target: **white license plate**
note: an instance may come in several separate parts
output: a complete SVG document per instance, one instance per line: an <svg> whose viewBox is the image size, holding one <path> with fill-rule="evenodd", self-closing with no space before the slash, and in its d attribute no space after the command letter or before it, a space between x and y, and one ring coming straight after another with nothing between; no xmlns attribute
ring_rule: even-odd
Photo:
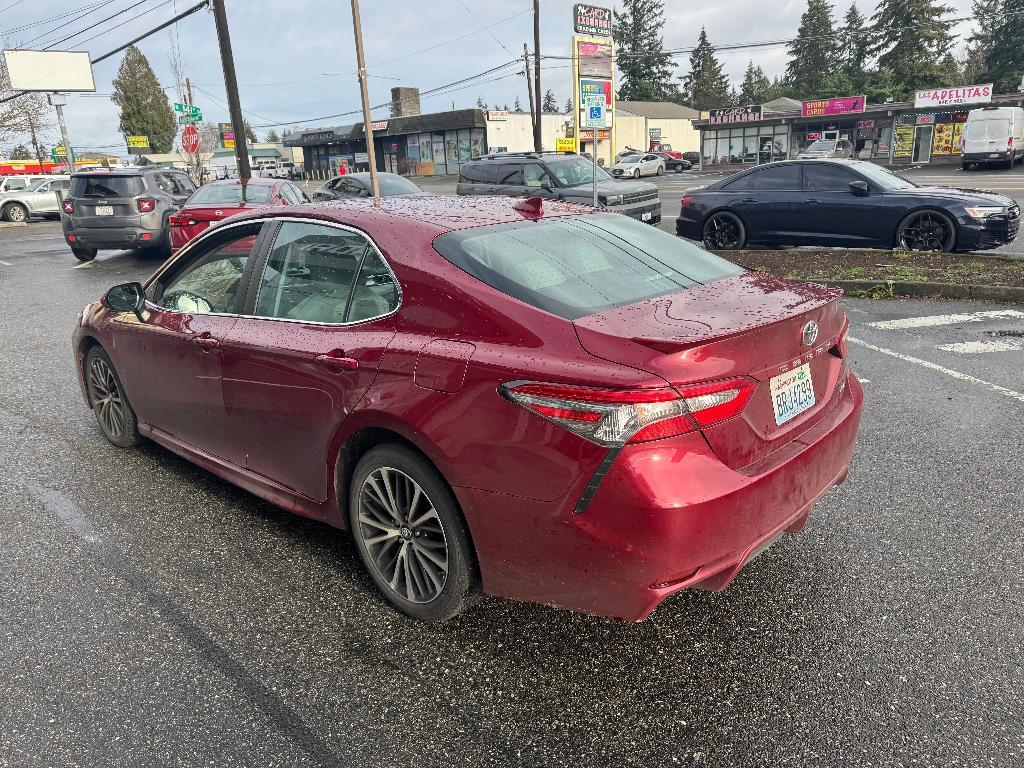
<svg viewBox="0 0 1024 768"><path fill-rule="evenodd" d="M112 206L96 206L95 211L95 215L102 216L114 216L114 210Z"/></svg>
<svg viewBox="0 0 1024 768"><path fill-rule="evenodd" d="M999 157L999 153L992 153L988 155L991 158L997 158Z"/></svg>
<svg viewBox="0 0 1024 768"><path fill-rule="evenodd" d="M650 221L652 217L652 212L648 211L649 212L642 212L641 215L641 220L644 221Z"/></svg>
<svg viewBox="0 0 1024 768"><path fill-rule="evenodd" d="M770 379L770 392L774 412L777 425L781 425L815 405L815 396L809 364L805 364L797 368L774 377Z"/></svg>

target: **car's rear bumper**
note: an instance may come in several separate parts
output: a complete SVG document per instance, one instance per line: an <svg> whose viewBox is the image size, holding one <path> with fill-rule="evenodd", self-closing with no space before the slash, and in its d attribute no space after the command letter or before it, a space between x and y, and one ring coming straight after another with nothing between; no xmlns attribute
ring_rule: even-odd
<svg viewBox="0 0 1024 768"><path fill-rule="evenodd" d="M676 235L698 241L703 240L701 221L696 218L690 218L681 213L676 220Z"/></svg>
<svg viewBox="0 0 1024 768"><path fill-rule="evenodd" d="M964 164L968 163L981 164L999 164L1008 162L1013 156L1013 150L1003 150L992 152L983 152L963 153L960 161Z"/></svg>
<svg viewBox="0 0 1024 768"><path fill-rule="evenodd" d="M863 394L856 377L848 373L846 386L835 408L818 423L768 459L744 471L731 470L718 459L700 433L629 446L617 456L584 512L574 513L586 477L561 501L544 504L475 489L457 488L477 549L485 591L506 597L525 599L628 620L642 620L669 595L689 587L723 590L745 564L783 532L796 532L804 525L811 507L830 487L845 480L854 446Z"/></svg>
<svg viewBox="0 0 1024 768"><path fill-rule="evenodd" d="M96 248L101 250L149 248L162 246L168 240L165 230L161 228L152 229L141 227L97 227L95 228L77 228L65 230L65 238L69 246L78 247Z"/></svg>

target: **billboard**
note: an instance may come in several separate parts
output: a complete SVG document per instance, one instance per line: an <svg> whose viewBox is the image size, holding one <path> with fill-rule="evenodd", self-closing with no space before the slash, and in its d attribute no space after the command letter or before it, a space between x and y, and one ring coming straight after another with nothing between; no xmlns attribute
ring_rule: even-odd
<svg viewBox="0 0 1024 768"><path fill-rule="evenodd" d="M3 54L8 81L11 89L23 91L74 92L92 92L96 91L89 52L82 51L45 51L4 49Z"/></svg>
<svg viewBox="0 0 1024 768"><path fill-rule="evenodd" d="M992 103L993 83L973 85L915 91L914 108L922 108L955 106L972 103Z"/></svg>
<svg viewBox="0 0 1024 768"><path fill-rule="evenodd" d="M806 100L802 102L801 116L805 117L828 116L861 112L865 112L866 96L843 97L815 100Z"/></svg>

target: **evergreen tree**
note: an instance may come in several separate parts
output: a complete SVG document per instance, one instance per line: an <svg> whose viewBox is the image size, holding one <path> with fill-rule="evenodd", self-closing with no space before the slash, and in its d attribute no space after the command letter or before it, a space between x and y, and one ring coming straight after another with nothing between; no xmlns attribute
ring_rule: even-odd
<svg viewBox="0 0 1024 768"><path fill-rule="evenodd" d="M995 92L1016 92L1024 72L1024 0L1006 0L1004 8L1005 16L996 30L993 46L985 60L986 66L984 80L992 80Z"/></svg>
<svg viewBox="0 0 1024 768"><path fill-rule="evenodd" d="M573 101L570 96L566 101L564 106L564 110L566 114L571 114L573 111Z"/></svg>
<svg viewBox="0 0 1024 768"><path fill-rule="evenodd" d="M673 65L671 57L664 53L662 33L664 22L664 0L624 0L622 12L615 11L613 25L613 37L617 50L616 63L622 79L618 91L620 100L666 101L678 98L677 89L673 81Z"/></svg>
<svg viewBox="0 0 1024 768"><path fill-rule="evenodd" d="M683 78L683 91L681 95L682 101L697 110L707 110L724 106L728 106L730 98L730 85L722 65L715 55L715 50L709 40L704 28L702 28L695 48L691 53L689 59L690 72Z"/></svg>
<svg viewBox="0 0 1024 768"><path fill-rule="evenodd" d="M947 22L941 21L941 17L953 9L939 3L938 0L880 0L872 19L874 43L871 52L878 56L878 65L891 71L895 84L894 99L909 98L917 89L952 84L944 80L940 60L952 47L953 39Z"/></svg>
<svg viewBox="0 0 1024 768"><path fill-rule="evenodd" d="M248 120L243 119L244 129L247 141L250 143L256 143L257 140L255 132Z"/></svg>
<svg viewBox="0 0 1024 768"><path fill-rule="evenodd" d="M167 153L171 151L178 128L174 112L147 59L135 45L128 47L113 83L113 93L111 100L120 107L120 130L123 135L147 135L152 153Z"/></svg>
<svg viewBox="0 0 1024 768"><path fill-rule="evenodd" d="M773 98L773 86L761 67L753 64L751 60L747 66L737 99L738 105L753 105L765 103Z"/></svg>
<svg viewBox="0 0 1024 768"><path fill-rule="evenodd" d="M808 5L801 18L796 38L787 44L789 59L786 72L786 81L792 94L798 98L810 98L820 96L826 75L834 69L836 44L831 5L825 0L808 0Z"/></svg>
<svg viewBox="0 0 1024 768"><path fill-rule="evenodd" d="M515 99L513 110L518 113L524 112L521 105L519 97L518 98L518 94Z"/></svg>
<svg viewBox="0 0 1024 768"><path fill-rule="evenodd" d="M543 98L541 111L547 113L557 112L557 100L552 90L548 89L545 93Z"/></svg>
<svg viewBox="0 0 1024 768"><path fill-rule="evenodd" d="M281 140L279 136L275 130L271 129L266 133L264 138L264 142L269 143L279 143Z"/></svg>
<svg viewBox="0 0 1024 768"><path fill-rule="evenodd" d="M962 66L965 81L969 83L977 82L985 72L987 59L994 46L998 29L1003 20L1004 0L975 0L972 4L972 15L975 21L975 28L967 39L968 43L965 58Z"/></svg>
<svg viewBox="0 0 1024 768"><path fill-rule="evenodd" d="M478 96L477 102L475 107L483 111L488 111L488 105L483 101L482 96Z"/></svg>
<svg viewBox="0 0 1024 768"><path fill-rule="evenodd" d="M12 149L9 156L11 160L28 160L32 159L32 154L24 144L19 144Z"/></svg>
<svg viewBox="0 0 1024 768"><path fill-rule="evenodd" d="M869 58L869 51L871 43L870 32L866 24L867 20L853 2L845 15L841 35L841 48L844 52L843 68L855 91L863 78Z"/></svg>

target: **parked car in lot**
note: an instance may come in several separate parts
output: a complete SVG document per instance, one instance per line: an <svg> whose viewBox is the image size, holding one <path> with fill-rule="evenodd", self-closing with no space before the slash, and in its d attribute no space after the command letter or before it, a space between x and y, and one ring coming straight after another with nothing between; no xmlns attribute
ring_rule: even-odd
<svg viewBox="0 0 1024 768"><path fill-rule="evenodd" d="M271 205L294 205L309 202L309 197L300 189L288 181L256 178L247 180L226 180L216 181L199 188L168 221L170 232L172 254L176 252L203 231L224 219L249 209Z"/></svg>
<svg viewBox="0 0 1024 768"><path fill-rule="evenodd" d="M1010 169L1018 159L1024 158L1024 107L986 107L970 111L962 133L962 152L961 159L962 169L986 165L1001 165Z"/></svg>
<svg viewBox="0 0 1024 768"><path fill-rule="evenodd" d="M701 241L711 250L740 249L754 244L894 248L922 251L970 251L996 247L1016 239L1020 223L1020 208L1014 200L1001 194L941 187L921 187L874 164L855 160L798 160L771 163L738 173L705 187L688 191L682 199L675 231L683 237Z"/></svg>
<svg viewBox="0 0 1024 768"><path fill-rule="evenodd" d="M590 159L577 155L558 153L504 153L490 155L461 164L457 195L524 195L591 205L593 201L593 179L596 168ZM628 181L616 179L598 165L596 169L598 201L600 207L653 224L661 222L661 206L657 186L649 182Z"/></svg>
<svg viewBox="0 0 1024 768"><path fill-rule="evenodd" d="M75 257L83 262L93 259L99 250L138 248L167 254L170 248L168 219L196 190L195 184L185 172L175 169L144 167L123 168L72 174L69 193L62 203L62 222L65 238Z"/></svg>
<svg viewBox="0 0 1024 768"><path fill-rule="evenodd" d="M610 170L611 174L616 177L622 176L636 178L643 176L664 175L666 165L664 160L656 154L650 153L631 153L621 156Z"/></svg>
<svg viewBox="0 0 1024 768"><path fill-rule="evenodd" d="M665 170L679 173L685 171L689 170L693 167L691 162L688 160L674 157L673 155L668 153L656 152L655 154L663 160Z"/></svg>
<svg viewBox="0 0 1024 768"><path fill-rule="evenodd" d="M15 223L26 222L33 216L51 218L58 218L60 214L60 205L58 195L62 196L68 191L69 183L68 177L59 177L49 180L45 179L34 182L22 189L0 194L0 215L5 221Z"/></svg>
<svg viewBox="0 0 1024 768"><path fill-rule="evenodd" d="M850 371L841 291L756 274L636 220L571 204L501 197L465 199L423 195L251 211L203 233L145 283L118 284L80 314L73 345L82 391L104 434L115 446L132 447L144 436L277 505L352 531L358 553L376 586L395 607L419 619L440 620L459 613L475 590L632 620L644 619L664 598L689 586L723 590L743 565L784 533L801 529L814 502L848 474L863 393Z"/></svg>
<svg viewBox="0 0 1024 768"><path fill-rule="evenodd" d="M798 154L798 159L852 158L854 153L854 145L847 139L819 139L814 141Z"/></svg>
<svg viewBox="0 0 1024 768"><path fill-rule="evenodd" d="M23 190L31 184L45 180L67 179L69 177L53 174L26 174L24 175L12 175L0 176L0 193L13 192Z"/></svg>
<svg viewBox="0 0 1024 768"><path fill-rule="evenodd" d="M311 198L316 202L364 197L372 197L370 174L364 171L363 173L351 173L334 177L312 193ZM380 196L389 196L424 195L428 194L412 182L401 175L390 173L377 173Z"/></svg>
<svg viewBox="0 0 1024 768"><path fill-rule="evenodd" d="M699 151L688 151L682 153L682 158L690 162L693 167L699 166L701 160Z"/></svg>

